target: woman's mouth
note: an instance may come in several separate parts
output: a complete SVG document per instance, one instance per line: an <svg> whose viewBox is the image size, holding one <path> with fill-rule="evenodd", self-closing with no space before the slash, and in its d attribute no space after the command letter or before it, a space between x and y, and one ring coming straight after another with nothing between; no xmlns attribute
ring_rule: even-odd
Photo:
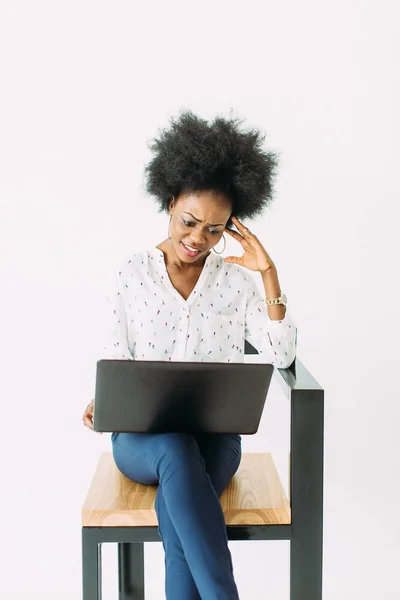
<svg viewBox="0 0 400 600"><path fill-rule="evenodd" d="M191 257L199 256L198 255L202 252L199 250L197 250L191 247L186 245L182 242L181 241L184 250L187 255Z"/></svg>

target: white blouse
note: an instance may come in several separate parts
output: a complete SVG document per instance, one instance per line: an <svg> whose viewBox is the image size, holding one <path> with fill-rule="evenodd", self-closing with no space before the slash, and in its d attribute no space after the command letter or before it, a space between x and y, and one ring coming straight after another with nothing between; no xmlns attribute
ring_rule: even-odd
<svg viewBox="0 0 400 600"><path fill-rule="evenodd" d="M289 367L296 356L297 338L297 328L287 309L283 320L271 320L266 305L253 278L245 268L225 262L223 258L212 251L206 259L202 272L190 296L185 300L172 285L167 271L163 252L155 247L127 256L114 274L112 291L107 297L109 305L109 325L108 338L99 358L110 359L228 362L244 362L244 339L254 346L262 356L262 361L283 369Z"/></svg>

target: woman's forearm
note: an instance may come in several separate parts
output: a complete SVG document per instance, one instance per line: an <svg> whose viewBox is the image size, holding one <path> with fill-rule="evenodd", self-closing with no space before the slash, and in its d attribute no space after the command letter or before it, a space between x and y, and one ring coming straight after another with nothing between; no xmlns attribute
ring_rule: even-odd
<svg viewBox="0 0 400 600"><path fill-rule="evenodd" d="M276 268L271 267L269 270L261 274L265 292L266 298L267 300L279 298L281 294L281 291ZM267 305L268 314L271 320L281 320L284 318L286 311L286 306L279 304L274 305Z"/></svg>

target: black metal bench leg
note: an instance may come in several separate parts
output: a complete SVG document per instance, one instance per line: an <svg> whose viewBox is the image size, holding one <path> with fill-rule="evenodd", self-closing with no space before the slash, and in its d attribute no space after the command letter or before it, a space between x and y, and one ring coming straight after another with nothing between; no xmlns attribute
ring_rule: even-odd
<svg viewBox="0 0 400 600"><path fill-rule="evenodd" d="M118 543L118 560L119 582L119 600L144 600L145 596L144 581L144 543L136 542L138 543Z"/></svg>
<svg viewBox="0 0 400 600"><path fill-rule="evenodd" d="M294 391L292 393L291 442L291 470L290 479L292 518L292 534L290 546L290 600L322 600L323 536L323 431L324 409L322 390Z"/></svg>
<svg viewBox="0 0 400 600"><path fill-rule="evenodd" d="M308 537L308 540L305 535L302 539L292 539L290 551L290 600L322 600L322 550L315 535L312 532Z"/></svg>
<svg viewBox="0 0 400 600"><path fill-rule="evenodd" d="M89 528L82 527L82 574L83 596L83 600L101 600L102 596L101 581L101 545L92 534Z"/></svg>

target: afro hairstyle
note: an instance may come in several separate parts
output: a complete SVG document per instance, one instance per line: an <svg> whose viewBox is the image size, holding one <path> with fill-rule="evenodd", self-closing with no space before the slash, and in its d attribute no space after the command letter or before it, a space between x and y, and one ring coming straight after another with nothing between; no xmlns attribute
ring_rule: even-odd
<svg viewBox="0 0 400 600"><path fill-rule="evenodd" d="M153 138L148 145L153 154L151 160L145 167L146 191L154 197L159 206L159 212L168 211L172 197L178 198L181 193L193 193L205 190L226 195L232 203L232 215L238 218L250 218L260 214L273 199L273 186L278 164L278 154L261 148L266 135L255 129L240 130L243 120L238 117L226 119L218 115L210 124L204 119L197 116L190 110L183 109L178 118L171 118L169 127L158 132L158 137Z"/></svg>

